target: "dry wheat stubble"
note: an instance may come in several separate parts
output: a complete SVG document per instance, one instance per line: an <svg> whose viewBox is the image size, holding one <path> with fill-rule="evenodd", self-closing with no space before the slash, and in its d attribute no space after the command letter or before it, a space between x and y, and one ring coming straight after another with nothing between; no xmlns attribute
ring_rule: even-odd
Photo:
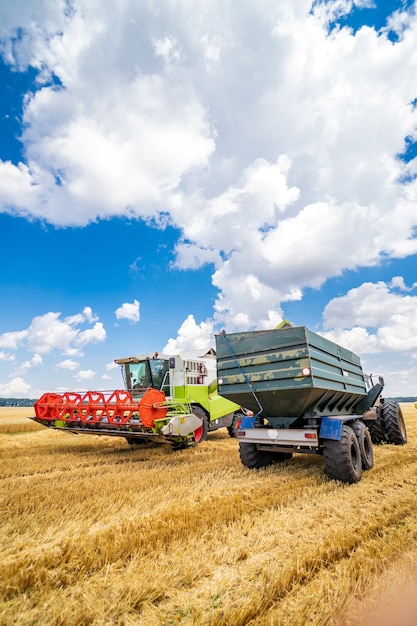
<svg viewBox="0 0 417 626"><path fill-rule="evenodd" d="M222 431L211 435L209 441L191 450L175 453L162 447L133 450L122 440L87 436L70 436L60 432L19 430L20 416L9 416L9 422L17 419L17 430L0 434L2 538L0 560L1 595L0 618L1 624L243 624L304 624L346 623L360 615L386 572L402 563L401 575L406 581L417 554L416 472L417 468L417 412L412 405L403 405L410 440L406 447L384 446L375 448L375 467L356 485L346 486L325 478L322 458L298 456L283 465L251 473L239 463L237 444ZM7 416L0 412L0 425L7 423Z"/></svg>

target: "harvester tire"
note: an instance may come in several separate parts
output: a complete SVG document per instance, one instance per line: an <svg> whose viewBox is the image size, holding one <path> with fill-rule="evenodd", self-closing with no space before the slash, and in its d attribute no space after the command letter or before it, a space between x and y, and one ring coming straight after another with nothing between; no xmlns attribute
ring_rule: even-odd
<svg viewBox="0 0 417 626"><path fill-rule="evenodd" d="M149 439L145 439L134 437L126 437L126 440L127 442L130 446L149 445L150 442Z"/></svg>
<svg viewBox="0 0 417 626"><path fill-rule="evenodd" d="M240 413L235 413L232 420L232 424L228 427L227 428L228 433L230 437L235 438L236 436L236 432L237 428L236 428L240 423L242 419L243 415Z"/></svg>
<svg viewBox="0 0 417 626"><path fill-rule="evenodd" d="M170 441L170 445L172 450L174 451L178 451L183 450L188 448L188 443L185 441L181 439L177 440L174 440Z"/></svg>
<svg viewBox="0 0 417 626"><path fill-rule="evenodd" d="M360 447L356 435L350 426L343 423L340 441L327 439L324 442L324 454L326 470L326 474L332 479L352 484L360 481L362 472L362 464Z"/></svg>
<svg viewBox="0 0 417 626"><path fill-rule="evenodd" d="M370 420L367 423L368 429L369 429L372 441L375 444L381 444L385 442L384 427L382 419L382 406L378 406L376 409L377 417L376 419Z"/></svg>
<svg viewBox="0 0 417 626"><path fill-rule="evenodd" d="M271 465L274 461L274 454L264 451L257 450L257 444L253 443L247 443L239 442L239 453L242 464L246 467L250 469L259 469Z"/></svg>
<svg viewBox="0 0 417 626"><path fill-rule="evenodd" d="M405 423L401 408L398 403L398 402L390 400L385 400L382 407L382 418L384 429L385 439L387 443L397 445L404 445L407 441L407 436Z"/></svg>
<svg viewBox="0 0 417 626"><path fill-rule="evenodd" d="M192 406L192 412L201 420L202 424L201 428L198 428L194 433L195 440L195 444L198 444L202 442L207 440L209 427L207 414L205 412L201 407L197 406Z"/></svg>
<svg viewBox="0 0 417 626"><path fill-rule="evenodd" d="M368 470L372 468L374 464L374 459L371 435L366 425L360 420L355 420L357 421L352 422L351 426L357 438L359 445L361 455L362 465L362 470Z"/></svg>

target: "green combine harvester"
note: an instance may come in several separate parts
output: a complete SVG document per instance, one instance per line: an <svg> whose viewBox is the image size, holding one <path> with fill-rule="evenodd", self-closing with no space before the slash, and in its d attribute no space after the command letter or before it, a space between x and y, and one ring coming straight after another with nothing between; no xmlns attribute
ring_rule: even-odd
<svg viewBox="0 0 417 626"><path fill-rule="evenodd" d="M243 410L235 403L220 396L217 391L215 353L211 349L205 352L170 356L160 355L156 352L153 356L146 355L123 358L114 361L121 366L125 389L121 390L54 393L46 393L34 404L35 414L31 419L47 427L67 432L124 437L131 446L152 442L168 443L175 449L187 448L206 440L209 432L225 427L232 437L235 433L235 423L244 415Z"/></svg>

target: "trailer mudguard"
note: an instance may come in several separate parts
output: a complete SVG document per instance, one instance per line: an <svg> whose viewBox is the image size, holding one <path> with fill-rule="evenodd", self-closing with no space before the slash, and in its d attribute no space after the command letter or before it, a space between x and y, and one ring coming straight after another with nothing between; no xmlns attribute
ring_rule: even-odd
<svg viewBox="0 0 417 626"><path fill-rule="evenodd" d="M346 421L346 418L332 417L322 417L319 433L319 437L322 439L340 440L342 428L344 421Z"/></svg>

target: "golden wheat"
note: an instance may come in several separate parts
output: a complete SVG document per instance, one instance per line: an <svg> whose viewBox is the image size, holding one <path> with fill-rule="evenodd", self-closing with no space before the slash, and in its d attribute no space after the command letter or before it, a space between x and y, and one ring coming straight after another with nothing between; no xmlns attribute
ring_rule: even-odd
<svg viewBox="0 0 417 626"><path fill-rule="evenodd" d="M32 407L0 407L0 434L15 434L23 432L30 432L40 430L42 430L43 427L37 423L29 420L27 416L35 415Z"/></svg>
<svg viewBox="0 0 417 626"><path fill-rule="evenodd" d="M175 453L166 447L139 446L131 449L123 439L69 434L43 429L26 433L20 426L29 409L0 410L0 427L1 490L0 621L4 626L90 624L151 625L251 625L312 624L356 625L376 612L382 596L393 602L387 588L400 595L417 562L417 412L412 404L403 406L409 437L407 446L375 446L375 467L353 486L326 479L322 457L297 455L285 464L251 472L240 464L237 444L224 430L211 434L208 441L192 449Z"/></svg>

